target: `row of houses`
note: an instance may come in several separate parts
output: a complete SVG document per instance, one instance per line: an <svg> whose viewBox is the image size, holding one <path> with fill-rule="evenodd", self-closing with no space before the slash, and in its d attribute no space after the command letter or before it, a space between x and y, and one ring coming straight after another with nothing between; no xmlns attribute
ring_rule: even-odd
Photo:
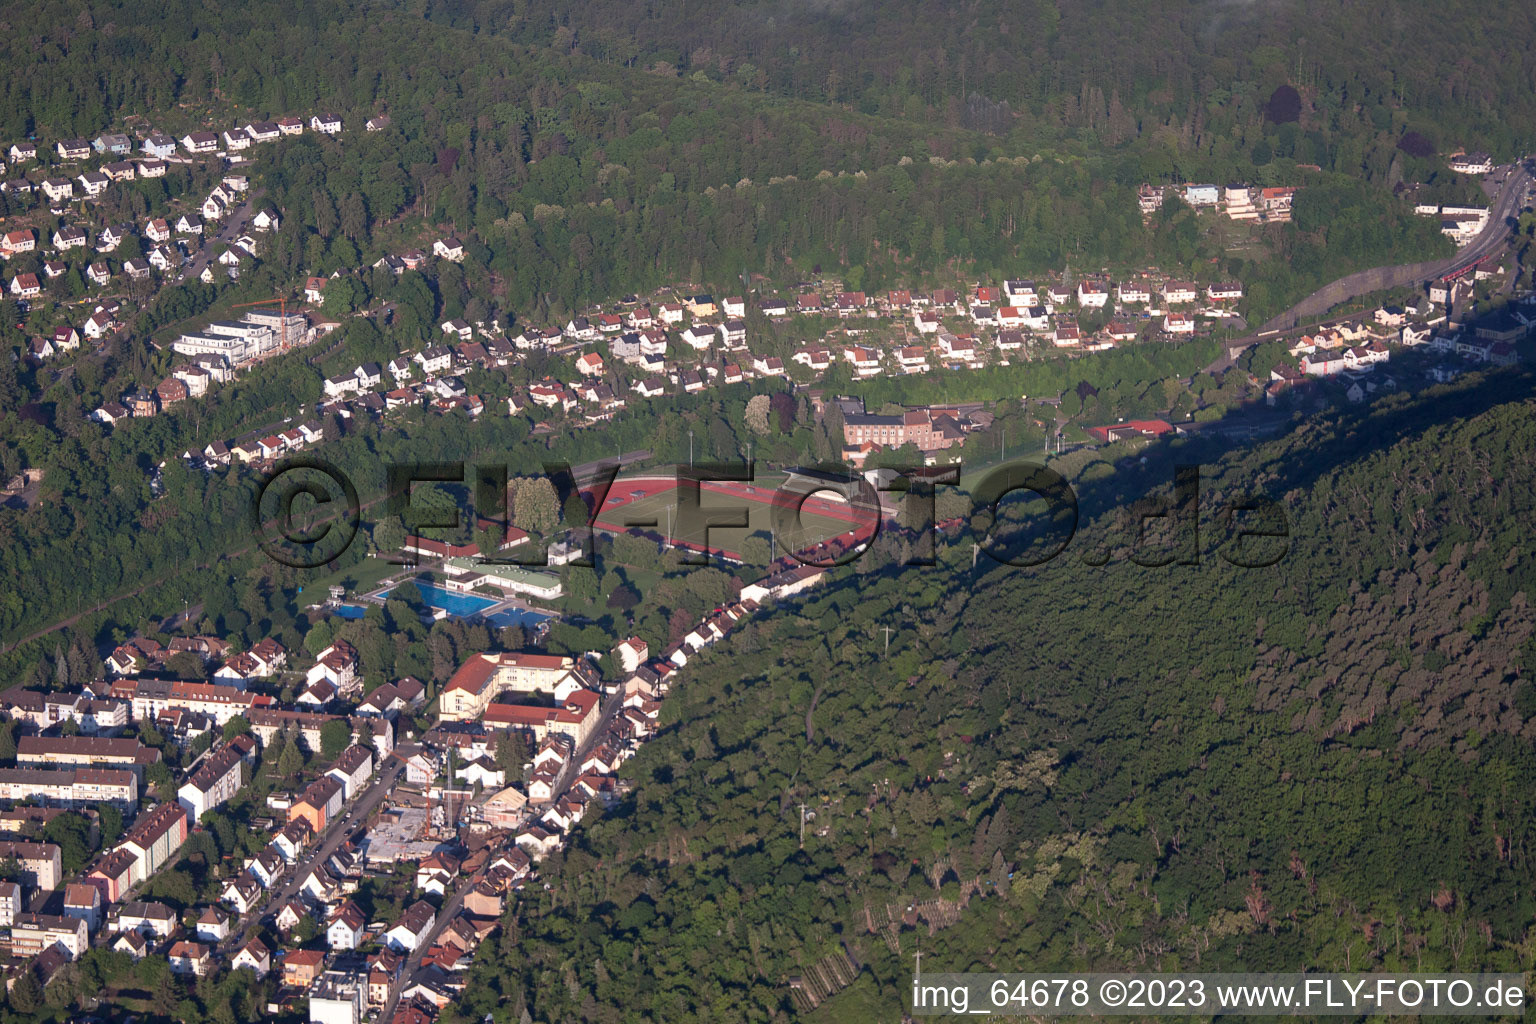
<svg viewBox="0 0 1536 1024"><path fill-rule="evenodd" d="M1153 214L1169 200L1176 197L1195 209L1218 210L1233 220L1267 223L1284 223L1290 220L1297 188L1292 186L1252 187L1245 184L1230 184L1222 187L1212 184L1193 184L1158 186L1144 184L1137 189L1138 206L1145 217Z"/></svg>
<svg viewBox="0 0 1536 1024"><path fill-rule="evenodd" d="M1344 376L1352 379L1346 395L1352 401L1361 401L1378 389L1367 375L1390 360L1392 343L1407 349L1422 348L1430 352L1458 358L1468 366L1508 367L1521 361L1516 343L1536 330L1536 299L1528 298L1504 312L1470 327L1447 323L1443 316L1427 322L1422 319L1409 320L1403 311L1387 307L1376 312L1377 330L1358 323L1340 323L1297 338L1289 347L1291 356L1299 358L1296 366L1280 362L1271 369L1266 388L1266 400L1273 405L1284 392L1311 380ZM1426 370L1429 380L1445 384L1461 373L1462 368L1442 362ZM1395 382L1385 389L1395 390Z"/></svg>
<svg viewBox="0 0 1536 1024"><path fill-rule="evenodd" d="M159 131L147 131L138 147L141 152L155 158L164 159L173 156L179 147L188 154L205 155L217 152L222 144L229 151L247 149L251 144L276 140L281 137L299 135L306 129L303 118L289 116L273 121L250 122L219 133L208 131L191 131L178 139ZM105 156L128 156L134 151L134 141L127 133L107 131L91 139L59 139L54 146L60 161L73 162L88 159L94 154ZM343 128L341 119L331 114L315 114L307 121L310 130L325 134L339 134ZM37 145L31 142L12 143L8 151L10 161L15 165L37 159Z"/></svg>

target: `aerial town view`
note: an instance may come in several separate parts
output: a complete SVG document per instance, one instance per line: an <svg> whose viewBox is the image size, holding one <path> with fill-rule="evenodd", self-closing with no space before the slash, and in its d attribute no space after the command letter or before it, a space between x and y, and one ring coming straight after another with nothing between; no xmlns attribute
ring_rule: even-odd
<svg viewBox="0 0 1536 1024"><path fill-rule="evenodd" d="M1100 0L587 2L567 0L213 0L205 4L17 0L0 21L0 608L0 1024L690 1024L902 1024L926 1017L1530 1019L1536 924L1536 26L1514 5Z"/></svg>

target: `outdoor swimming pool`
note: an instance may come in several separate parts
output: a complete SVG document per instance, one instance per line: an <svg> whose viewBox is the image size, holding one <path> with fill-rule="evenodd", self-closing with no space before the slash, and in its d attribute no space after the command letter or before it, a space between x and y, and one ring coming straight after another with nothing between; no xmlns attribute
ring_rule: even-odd
<svg viewBox="0 0 1536 1024"><path fill-rule="evenodd" d="M334 614L339 617L346 619L362 619L365 615L366 609L360 606L354 605L338 605L334 610Z"/></svg>
<svg viewBox="0 0 1536 1024"><path fill-rule="evenodd" d="M485 621L489 624L498 628L513 625L518 625L531 628L554 617L553 614L515 607L506 609L486 617Z"/></svg>
<svg viewBox="0 0 1536 1024"><path fill-rule="evenodd" d="M418 581L415 585L421 594L424 603L431 607L440 609L455 617L467 617L480 614L499 602L488 598L454 592L433 584ZM384 591L380 596L387 599L393 591Z"/></svg>

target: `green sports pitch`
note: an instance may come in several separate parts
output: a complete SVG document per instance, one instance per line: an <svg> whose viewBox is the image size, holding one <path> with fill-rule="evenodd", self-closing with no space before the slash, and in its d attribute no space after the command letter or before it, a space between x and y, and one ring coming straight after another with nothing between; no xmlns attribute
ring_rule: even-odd
<svg viewBox="0 0 1536 1024"><path fill-rule="evenodd" d="M679 516L677 481L671 477L616 479L594 521L595 528L613 533L632 532L658 537L673 546L699 551L707 549L728 559L740 561L740 545L750 534L774 535L777 555L808 551L828 542L851 547L868 539L875 532L878 510L850 503L826 490L807 495L804 491L779 490L771 483L744 483L708 480L699 485L699 510L692 516ZM735 518L739 523L742 512L746 512L746 527L704 526L709 518ZM798 527L792 509L799 505Z"/></svg>

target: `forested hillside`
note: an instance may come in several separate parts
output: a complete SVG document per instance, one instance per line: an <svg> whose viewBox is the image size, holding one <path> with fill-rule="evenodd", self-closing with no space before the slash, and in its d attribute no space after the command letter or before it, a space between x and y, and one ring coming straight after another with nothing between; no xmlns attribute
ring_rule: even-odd
<svg viewBox="0 0 1536 1024"><path fill-rule="evenodd" d="M920 938L925 970L1175 969L1332 970L1527 969L1531 966L1536 687L1531 680L1533 553L1525 539L1536 442L1527 376L1508 374L1376 404L1365 416L1328 418L1206 468L1203 564L1147 568L1128 562L1123 530L1110 512L1090 524L1059 559L1032 571L972 562L968 538L953 535L934 569L852 569L797 608L779 608L690 666L663 710L667 728L626 767L635 791L613 812L581 828L498 951L478 962L455 1019L472 1020L506 1000L538 1021L897 1020ZM1289 521L1289 551L1271 568L1239 569L1220 558L1219 503L1258 491L1279 500ZM1128 476L1099 461L1077 478L1085 507L1124 509L1136 495L1166 491L1173 464L1214 458L1193 441L1156 451Z"/></svg>
<svg viewBox="0 0 1536 1024"><path fill-rule="evenodd" d="M1412 103L1377 85L1319 100L1276 47L1254 51L1265 69L1204 59L1205 35L1147 3L1145 17L1068 4L1057 34L1000 30L996 13L966 21L910 3L777 22L767 6L753 14L778 25L760 37L768 65L836 62L850 80L872 52L940 75L941 84L900 86L927 97L919 102L858 102L833 90L772 86L698 43L687 68L620 54L601 41L636 14L577 4L566 18L533 18L524 4L121 5L60 1L7 12L0 52L13 74L0 84L0 137L89 135L132 117L173 132L300 111L334 110L350 122L388 111L394 128L337 152L307 138L284 151L269 196L289 215L288 238L270 262L285 274L348 269L423 221L480 236L471 259L495 275L469 281L518 313L567 308L664 281L727 282L747 271L774 276L836 265L854 289L906 284L952 263L994 276L1077 266L1207 266L1244 281L1259 320L1333 276L1367 263L1435 255L1443 244L1435 228L1387 196L1385 185L1446 175L1433 147L1397 145L1418 116ZM1295 226L1274 227L1263 249L1237 260L1171 209L1166 223L1142 229L1132 189L1147 180L1304 184ZM634 39L687 64L675 48L727 16L661 4ZM935 113L969 88L967 66L1012 83L1021 116L957 117ZM1045 113L1060 102L1075 107L1079 75L1088 106L1112 99L1119 131ZM954 34L984 49L976 55L930 61L910 33ZM1070 77L1026 56L1049 42L1076 71ZM1144 20L1181 44L1149 47L1141 34L1115 34ZM1162 83L1114 84L1153 57ZM599 22L588 47L562 20ZM1457 110L1475 121L1491 109L1471 97ZM780 31L802 41L770 60Z"/></svg>
<svg viewBox="0 0 1536 1024"><path fill-rule="evenodd" d="M1242 138L1249 145L1299 117L1301 132L1282 132L1276 154L1324 164L1370 161L1368 137L1408 116L1412 127L1448 143L1530 144L1529 120L1536 111L1527 83L1534 72L1528 25L1499 5L1405 2L1386 6L1297 0L1259 3L1218 0L980 0L964 4L747 0L718 4L637 4L562 0L552 16L544 3L467 4L456 17L478 27L596 55L615 63L658 64L800 98L844 103L866 111L1004 131L1017 127L1047 135L1066 132L1115 144L1166 131L1184 140ZM1300 92L1300 109L1273 102L1275 89L1290 84Z"/></svg>
<svg viewBox="0 0 1536 1024"><path fill-rule="evenodd" d="M682 76L939 127L1119 145L1145 137L1174 152L1290 158L1352 173L1387 174L1403 131L1417 131L1437 147L1484 145L1508 154L1529 143L1536 102L1527 86L1536 71L1531 23L1498 5L1404 2L1380 6L1292 0L1258 4L1205 0L1028 0L980 0L960 6L893 0L863 3L744 0L718 4L503 0L395 0L370 4L172 2L150 5L54 0L7 10L2 51L11 74L0 88L0 130L12 135L36 125L88 132L122 112L145 114L216 95L244 105L279 109L323 101L359 106L400 99L439 72L433 61L398 57L443 30L526 45L522 58L550 71L572 55L667 77Z"/></svg>

